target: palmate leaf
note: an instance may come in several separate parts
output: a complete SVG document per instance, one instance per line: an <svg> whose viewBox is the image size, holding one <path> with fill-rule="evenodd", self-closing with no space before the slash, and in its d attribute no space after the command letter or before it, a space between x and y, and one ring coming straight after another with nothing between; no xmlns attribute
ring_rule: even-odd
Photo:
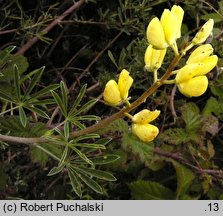
<svg viewBox="0 0 223 216"><path fill-rule="evenodd" d="M79 172L84 173L93 177L107 181L115 181L117 180L111 173L104 171L94 169L90 168L83 167L79 166L80 167L75 167L73 168Z"/></svg>
<svg viewBox="0 0 223 216"><path fill-rule="evenodd" d="M17 65L14 65L14 85L16 97L18 102L20 102L21 98L20 82L20 78L19 71Z"/></svg>
<svg viewBox="0 0 223 216"><path fill-rule="evenodd" d="M37 83L40 79L42 75L43 71L45 67L40 67L42 68L37 69L35 75L33 76L30 84L26 90L24 95L23 97L23 101L27 98Z"/></svg>
<svg viewBox="0 0 223 216"><path fill-rule="evenodd" d="M99 156L92 158L90 158L92 162L96 165L102 165L112 163L116 161L120 158L120 156L112 154L106 154L108 155Z"/></svg>
<svg viewBox="0 0 223 216"><path fill-rule="evenodd" d="M77 171L78 170L74 170L79 174L77 176L88 186L93 190L98 193L103 194L103 190L101 186L94 180L92 179L87 175Z"/></svg>
<svg viewBox="0 0 223 216"><path fill-rule="evenodd" d="M25 127L26 127L27 122L27 118L24 110L23 107L19 107L19 115L20 121L24 128Z"/></svg>
<svg viewBox="0 0 223 216"><path fill-rule="evenodd" d="M11 95L7 94L0 89L0 99L5 100L3 101L14 102L14 99Z"/></svg>
<svg viewBox="0 0 223 216"><path fill-rule="evenodd" d="M68 92L67 87L66 87L64 82L62 80L60 83L60 87L62 95L62 101L64 105L66 112L67 110L68 104L68 100L67 96Z"/></svg>
<svg viewBox="0 0 223 216"><path fill-rule="evenodd" d="M87 111L88 110L96 103L97 103L98 100L97 99L93 99L91 100L86 103L77 111L76 111L74 115L75 115L75 116Z"/></svg>
<svg viewBox="0 0 223 216"><path fill-rule="evenodd" d="M39 91L35 93L30 95L30 99L28 99L28 101L32 101L34 99L41 97L41 96L49 94L50 91L56 90L59 86L58 84L53 84L51 85L50 85Z"/></svg>
<svg viewBox="0 0 223 216"><path fill-rule="evenodd" d="M68 152L69 149L67 145L66 145L64 149L63 153L60 159L58 166L59 167L63 165L66 159Z"/></svg>
<svg viewBox="0 0 223 216"><path fill-rule="evenodd" d="M40 116L44 118L49 119L49 117L46 112L45 112L38 108L33 106L32 107L30 106L26 106L26 108L33 112L38 114Z"/></svg>
<svg viewBox="0 0 223 216"><path fill-rule="evenodd" d="M87 163L91 165L93 165L93 162L84 154L73 145L69 143L69 147L75 152L76 152L77 155Z"/></svg>
<svg viewBox="0 0 223 216"><path fill-rule="evenodd" d="M65 165L64 164L60 166L53 167L47 175L47 176L51 176L55 175L59 173L64 169Z"/></svg>
<svg viewBox="0 0 223 216"><path fill-rule="evenodd" d="M75 101L74 102L74 103L68 115L72 117L77 110L77 108L83 98L86 91L86 89L87 85L83 85Z"/></svg>
<svg viewBox="0 0 223 216"><path fill-rule="evenodd" d="M59 96L56 92L52 90L51 93L52 94L54 98L62 113L65 117L67 116L67 112L66 108L63 103L63 102Z"/></svg>
<svg viewBox="0 0 223 216"><path fill-rule="evenodd" d="M73 189L76 194L80 197L82 196L81 183L79 180L79 178L78 178L76 173L68 166L67 167L68 175Z"/></svg>

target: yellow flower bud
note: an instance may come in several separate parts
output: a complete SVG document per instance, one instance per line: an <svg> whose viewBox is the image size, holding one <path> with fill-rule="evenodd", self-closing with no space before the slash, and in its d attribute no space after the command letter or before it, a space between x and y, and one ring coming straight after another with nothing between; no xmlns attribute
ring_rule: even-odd
<svg viewBox="0 0 223 216"><path fill-rule="evenodd" d="M159 110L151 111L147 109L145 109L141 111L134 115L132 121L137 124L146 124L154 120L159 116L160 112Z"/></svg>
<svg viewBox="0 0 223 216"><path fill-rule="evenodd" d="M161 23L157 17L154 17L150 22L147 28L146 35L147 33L147 39L149 43L153 46L158 49L164 49L168 47L168 43L166 41L164 31Z"/></svg>
<svg viewBox="0 0 223 216"><path fill-rule="evenodd" d="M115 80L111 80L106 84L105 89L103 93L104 101L109 104L113 106L115 106L119 104L122 100L119 89L118 85Z"/></svg>
<svg viewBox="0 0 223 216"><path fill-rule="evenodd" d="M124 69L123 69L120 74L118 82L118 85L120 93L122 100L126 100L128 97L128 93L131 86L133 82L133 78L130 76L128 71Z"/></svg>
<svg viewBox="0 0 223 216"><path fill-rule="evenodd" d="M166 53L166 49L158 50L153 48L152 45L149 45L146 50L144 58L145 64L145 66L146 70L150 71L154 72L152 71L158 70L161 66Z"/></svg>
<svg viewBox="0 0 223 216"><path fill-rule="evenodd" d="M133 124L132 126L132 130L133 134L135 134L138 138L144 142L150 142L154 140L158 134L159 133L159 129L155 126L150 124Z"/></svg>
<svg viewBox="0 0 223 216"><path fill-rule="evenodd" d="M188 97L196 97L200 96L205 93L206 89L207 91L208 84L208 80L206 76L197 76L199 77L195 77L185 82L179 83L178 86L179 91L184 95Z"/></svg>
<svg viewBox="0 0 223 216"><path fill-rule="evenodd" d="M197 33L193 39L192 42L195 45L200 44L206 41L207 37L208 38L212 31L214 23L214 20L213 19L209 19L201 28Z"/></svg>

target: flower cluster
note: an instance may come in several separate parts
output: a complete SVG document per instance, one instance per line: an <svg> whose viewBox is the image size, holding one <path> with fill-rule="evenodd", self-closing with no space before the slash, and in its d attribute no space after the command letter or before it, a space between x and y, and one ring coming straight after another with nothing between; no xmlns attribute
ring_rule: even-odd
<svg viewBox="0 0 223 216"><path fill-rule="evenodd" d="M208 80L206 76L206 74L212 70L216 65L219 58L215 55L210 55L213 53L213 49L211 45L210 44L206 44L198 47L193 51L187 61L185 66L178 70L177 73L175 80L179 90L182 94L188 97L197 97L202 95L206 90L208 86Z"/></svg>
<svg viewBox="0 0 223 216"><path fill-rule="evenodd" d="M114 106L120 105L121 103L125 103L128 105L126 106L131 106L129 102L128 101L129 90L133 82L133 78L130 76L128 71L124 69L123 69L120 74L119 76L118 83L114 80L112 80L108 81L105 87L103 94L104 99L105 103ZM146 109L145 109L132 116L126 112L126 116L130 118L132 121L132 132L141 140L145 142L149 142L153 140L158 134L159 133L159 129L155 126L148 123L154 120L159 116L160 112L160 111L156 110L154 111L150 111Z"/></svg>
<svg viewBox="0 0 223 216"><path fill-rule="evenodd" d="M120 74L119 78L118 83L114 80L111 80L106 84L105 89L103 93L104 101L108 104L114 106L118 105L123 102L127 100L129 90L133 82L133 78L130 76L128 71L124 69L123 69Z"/></svg>
<svg viewBox="0 0 223 216"><path fill-rule="evenodd" d="M181 36L181 27L184 14L184 10L179 6L174 5L171 10L165 9L162 14L160 20L156 17L149 22L146 33L147 41L149 43L144 55L145 69L148 71L153 72L154 76L154 82L159 81L158 76L158 71L162 64L166 54L167 48L169 47L174 51L176 58L180 59L191 49L195 46L198 46L191 53L184 66L177 70L173 71L168 75L176 75L175 79L162 81L162 84L170 84L175 83L182 94L188 97L197 97L202 95L207 90L208 84L208 79L206 75L208 73L216 66L218 59L217 55L213 55L213 47L209 44L203 44L208 38L212 31L214 23L213 19L208 20L195 35L189 44L182 50L178 51L178 47L176 42ZM117 83L115 80L111 80L106 84L103 95L105 103L106 103L112 106L117 106L125 103L127 106L131 106L128 96L129 94L129 90L133 82L133 78L129 74L127 70L123 69L121 72ZM150 142L158 135L159 129L150 123L158 117L160 113L160 110L151 111L147 109L144 109L133 116L128 113L124 113L132 120L132 132L141 140L145 142Z"/></svg>

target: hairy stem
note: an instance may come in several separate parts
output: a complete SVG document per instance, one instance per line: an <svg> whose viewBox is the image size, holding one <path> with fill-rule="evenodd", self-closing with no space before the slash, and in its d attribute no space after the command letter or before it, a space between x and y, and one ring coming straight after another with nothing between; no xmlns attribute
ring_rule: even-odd
<svg viewBox="0 0 223 216"><path fill-rule="evenodd" d="M85 0L79 0L79 1L75 3L69 8L61 15L59 16L50 23L47 27L42 30L42 33L47 33L57 25L67 16L73 12L73 11L77 9L82 5L84 4ZM36 43L40 40L39 39L38 37L34 37L25 44L24 45L22 48L20 48L16 54L18 55L22 55Z"/></svg>

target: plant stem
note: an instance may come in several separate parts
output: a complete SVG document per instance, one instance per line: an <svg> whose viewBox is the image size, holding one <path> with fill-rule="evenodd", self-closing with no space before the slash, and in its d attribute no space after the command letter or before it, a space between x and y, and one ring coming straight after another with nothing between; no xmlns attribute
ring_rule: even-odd
<svg viewBox="0 0 223 216"><path fill-rule="evenodd" d="M172 72L182 57L183 55L182 53L181 55L175 56L164 75L162 76L160 80L157 81L146 91L136 100L129 106L124 108L118 112L107 118L102 120L95 124L85 129L77 131L71 132L71 137L76 137L87 134L93 133L101 129L106 127L111 123L118 119L122 118L128 113L139 106L140 104L144 103L146 99L156 91L160 86L164 84L165 80L167 80L170 76ZM44 137L37 137L29 138L21 137L17 137L5 135L0 134L0 140L17 143L29 144L36 143L43 143L50 142Z"/></svg>
<svg viewBox="0 0 223 216"><path fill-rule="evenodd" d="M42 30L40 34L43 33L47 33L53 28L61 22L64 18L70 14L76 9L77 9L82 5L84 4L85 0L79 0L79 1L75 3L62 14L52 21L47 27ZM30 48L36 43L39 41L39 37L34 37L25 44L24 45L22 48L20 48L16 54L18 55L22 55Z"/></svg>

